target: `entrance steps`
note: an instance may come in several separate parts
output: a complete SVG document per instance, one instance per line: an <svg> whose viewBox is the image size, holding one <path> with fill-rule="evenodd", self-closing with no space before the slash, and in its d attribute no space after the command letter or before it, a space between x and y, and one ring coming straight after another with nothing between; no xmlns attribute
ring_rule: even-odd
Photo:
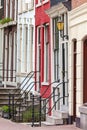
<svg viewBox="0 0 87 130"><path fill-rule="evenodd" d="M47 115L46 117L46 121L41 123L44 125L60 125L67 124L68 116L68 112L67 111L59 110L53 110L53 114L51 116Z"/></svg>

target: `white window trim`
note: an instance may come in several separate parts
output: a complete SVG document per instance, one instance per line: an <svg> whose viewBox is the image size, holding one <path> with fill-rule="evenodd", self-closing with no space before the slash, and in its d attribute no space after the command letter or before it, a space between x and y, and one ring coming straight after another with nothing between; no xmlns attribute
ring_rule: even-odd
<svg viewBox="0 0 87 130"><path fill-rule="evenodd" d="M41 85L46 86L44 85L49 86L49 83L47 82L42 82Z"/></svg>
<svg viewBox="0 0 87 130"><path fill-rule="evenodd" d="M49 50L49 43L46 43L50 41L47 41L47 35L46 35L47 34L47 26L46 27L44 27L44 82L49 82L47 81L46 77L49 77L49 74L46 73L49 73L49 67L46 66L46 65L49 65L49 55L47 54L46 48L47 49L47 46L48 46L48 50ZM47 64L47 60L46 60L46 54L48 55L47 57L48 57L48 64ZM48 24L45 24L48 25ZM45 44L48 44L48 45ZM48 71L47 71L48 70ZM48 76L47 76L48 75Z"/></svg>
<svg viewBox="0 0 87 130"><path fill-rule="evenodd" d="M45 3L49 2L49 0L45 0L41 3L45 4Z"/></svg>
<svg viewBox="0 0 87 130"><path fill-rule="evenodd" d="M1 5L1 0L0 1L0 7Z"/></svg>
<svg viewBox="0 0 87 130"><path fill-rule="evenodd" d="M8 16L8 1L6 0L6 14L5 14L7 18Z"/></svg>
<svg viewBox="0 0 87 130"><path fill-rule="evenodd" d="M12 1L10 1L10 18L12 18Z"/></svg>

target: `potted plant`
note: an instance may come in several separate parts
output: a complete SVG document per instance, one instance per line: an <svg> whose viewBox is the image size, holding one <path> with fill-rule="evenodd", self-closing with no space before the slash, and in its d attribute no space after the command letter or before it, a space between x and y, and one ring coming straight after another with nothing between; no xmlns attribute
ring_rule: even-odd
<svg viewBox="0 0 87 130"><path fill-rule="evenodd" d="M7 118L9 118L9 107L7 105L3 105L5 106L2 106L2 117Z"/></svg>

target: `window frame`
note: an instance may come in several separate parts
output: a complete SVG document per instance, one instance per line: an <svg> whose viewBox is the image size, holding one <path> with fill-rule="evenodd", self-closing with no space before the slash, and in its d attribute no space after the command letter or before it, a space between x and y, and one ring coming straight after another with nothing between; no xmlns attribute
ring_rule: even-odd
<svg viewBox="0 0 87 130"><path fill-rule="evenodd" d="M54 59L54 80L56 81L57 80L58 82L59 78L59 32L57 28L57 25L58 17L54 17L56 18L53 18L53 45Z"/></svg>
<svg viewBox="0 0 87 130"><path fill-rule="evenodd" d="M48 82L49 80L49 25L46 25L44 28L44 82Z"/></svg>

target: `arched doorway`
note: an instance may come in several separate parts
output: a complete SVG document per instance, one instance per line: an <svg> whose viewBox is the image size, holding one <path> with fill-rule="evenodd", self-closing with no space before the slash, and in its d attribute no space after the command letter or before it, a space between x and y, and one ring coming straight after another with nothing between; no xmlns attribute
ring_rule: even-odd
<svg viewBox="0 0 87 130"><path fill-rule="evenodd" d="M87 102L87 39L84 40L83 51L83 103Z"/></svg>

